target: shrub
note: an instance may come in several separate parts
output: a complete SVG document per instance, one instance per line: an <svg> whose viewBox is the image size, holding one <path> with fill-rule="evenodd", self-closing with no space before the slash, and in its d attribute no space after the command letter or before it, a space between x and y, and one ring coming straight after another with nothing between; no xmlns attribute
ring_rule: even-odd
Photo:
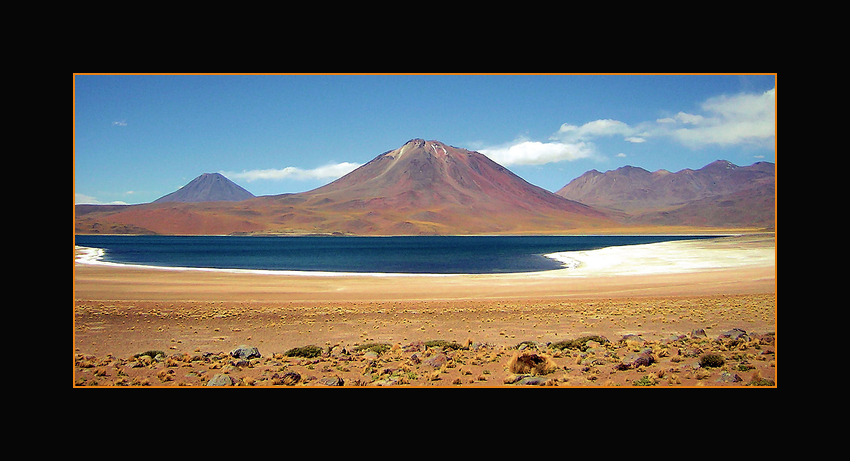
<svg viewBox="0 0 850 461"><path fill-rule="evenodd" d="M654 379L647 375L645 375L639 380L633 382L633 386L654 386L656 383Z"/></svg>
<svg viewBox="0 0 850 461"><path fill-rule="evenodd" d="M374 352L379 355L389 350L392 347L386 343L366 343L368 344L361 345L354 348L354 352L366 351L370 351Z"/></svg>
<svg viewBox="0 0 850 461"><path fill-rule="evenodd" d="M706 354L701 357L699 362L700 366L704 368L709 367L720 367L724 365L725 361L721 355L717 354Z"/></svg>
<svg viewBox="0 0 850 461"><path fill-rule="evenodd" d="M543 375L551 373L557 370L558 366L548 355L524 352L513 356L508 365L511 373L518 374L522 374Z"/></svg>
<svg viewBox="0 0 850 461"><path fill-rule="evenodd" d="M552 344L550 347L561 350L568 349L580 349L583 353L587 348L586 342L593 341L600 343L600 344L609 342L606 338L596 335L582 337L574 340L567 340Z"/></svg>
<svg viewBox="0 0 850 461"><path fill-rule="evenodd" d="M311 358L318 357L323 351L323 349L317 346L313 345L308 345L308 346L292 348L283 354L287 357L300 357Z"/></svg>
<svg viewBox="0 0 850 461"><path fill-rule="evenodd" d="M453 341L441 340L432 340L425 342L425 347L436 348L441 348L445 350L451 349L452 350L462 349L464 347L458 343Z"/></svg>
<svg viewBox="0 0 850 461"><path fill-rule="evenodd" d="M161 355L165 356L165 352L158 350L150 350L137 354L133 355L136 359L142 356L148 356L154 359L157 355Z"/></svg>

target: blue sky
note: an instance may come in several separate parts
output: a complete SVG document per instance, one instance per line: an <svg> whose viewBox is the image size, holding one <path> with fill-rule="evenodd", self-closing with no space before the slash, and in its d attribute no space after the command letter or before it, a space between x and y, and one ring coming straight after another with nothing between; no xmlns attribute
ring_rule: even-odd
<svg viewBox="0 0 850 461"><path fill-rule="evenodd" d="M759 161L775 162L775 75L90 75L74 75L75 203L147 203L177 189L202 173L219 172L258 196L307 191L325 184L382 153L399 147L411 138L422 138L482 152L533 184L553 192L590 169L604 171L631 164L652 171L696 169L721 158L743 166Z"/></svg>

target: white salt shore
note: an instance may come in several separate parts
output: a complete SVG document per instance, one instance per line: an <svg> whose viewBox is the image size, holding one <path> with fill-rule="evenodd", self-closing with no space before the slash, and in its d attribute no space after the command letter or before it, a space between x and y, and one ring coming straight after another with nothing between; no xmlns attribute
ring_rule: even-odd
<svg viewBox="0 0 850 461"><path fill-rule="evenodd" d="M682 273L722 269L776 265L776 255L772 237L753 237L746 236L707 240L676 241L637 245L610 247L596 250L553 253L545 256L565 264L565 269L557 271L559 276L580 277Z"/></svg>

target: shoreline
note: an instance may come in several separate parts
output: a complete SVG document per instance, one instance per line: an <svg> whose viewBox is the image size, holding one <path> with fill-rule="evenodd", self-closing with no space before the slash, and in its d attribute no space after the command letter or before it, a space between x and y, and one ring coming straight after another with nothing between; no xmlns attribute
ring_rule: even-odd
<svg viewBox="0 0 850 461"><path fill-rule="evenodd" d="M115 267L172 271L193 271L219 273L314 277L424 277L540 275L555 272L560 276L589 277L597 275L622 275L639 273L670 274L690 272L707 269L729 267L729 261L716 261L717 253L703 252L682 257L682 244L695 243L725 238L748 239L762 237L762 234L718 234L709 239L681 240L643 244L613 246L592 250L567 251L544 254L540 256L559 262L562 267L557 269L517 272L495 273L425 273L314 271L294 270L191 267L179 267L110 262L102 260L106 251L100 248L75 245L75 267L79 264ZM668 234L672 236L706 237L706 234ZM611 270L611 266L618 266L619 270ZM604 236L633 236L625 234ZM702 258L707 257L707 261L697 262ZM650 268L647 262L654 262ZM765 255L757 255L763 259ZM638 236L644 234L632 234Z"/></svg>
<svg viewBox="0 0 850 461"><path fill-rule="evenodd" d="M772 238L746 236L693 241L665 242L647 245L643 250L666 249L652 260L627 258L634 246L612 247L584 252L593 256L584 267L525 273L479 274L438 274L434 276L407 273L402 277L352 275L336 273L253 273L242 270L208 270L142 267L108 264L74 264L75 299L102 300L242 301L330 301L534 298L564 298L731 294L776 292L775 242ZM695 258L703 262L699 267L689 267Z"/></svg>

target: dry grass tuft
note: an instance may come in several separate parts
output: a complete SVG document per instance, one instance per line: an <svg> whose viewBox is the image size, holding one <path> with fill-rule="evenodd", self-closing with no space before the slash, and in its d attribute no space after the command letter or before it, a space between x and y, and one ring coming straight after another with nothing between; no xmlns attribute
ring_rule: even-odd
<svg viewBox="0 0 850 461"><path fill-rule="evenodd" d="M510 372L516 374L522 374L543 375L551 373L555 371L560 367L546 354L541 354L525 351L524 352L515 354L511 359L508 365Z"/></svg>

